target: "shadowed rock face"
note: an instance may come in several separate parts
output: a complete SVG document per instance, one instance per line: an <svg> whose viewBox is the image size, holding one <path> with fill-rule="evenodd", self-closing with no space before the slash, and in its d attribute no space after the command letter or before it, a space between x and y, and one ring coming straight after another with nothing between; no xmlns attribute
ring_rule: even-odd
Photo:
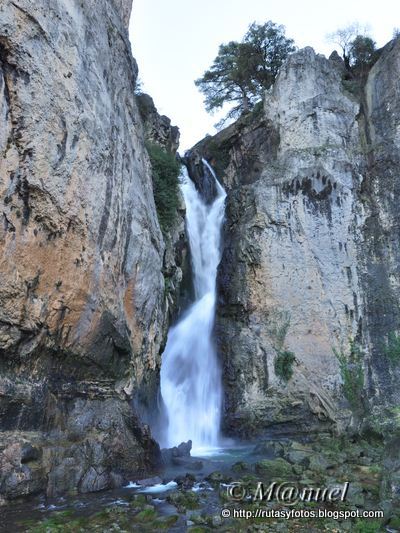
<svg viewBox="0 0 400 533"><path fill-rule="evenodd" d="M219 270L219 299L216 335L224 369L226 431L245 435L265 432L267 428L281 432L307 432L325 427L344 428L349 422L348 402L343 396L341 372L332 348L348 350L350 339L354 339L364 352L365 394L369 407L398 404L398 368L390 364L383 348L389 333L399 330L400 245L398 231L399 217L396 199L399 193L399 75L400 39L388 45L369 74L364 93L359 99L347 91L343 82L343 64L334 56L329 60L307 48L292 55L282 68L273 88L265 97L264 111L247 115L213 137L207 137L192 149L212 163L228 191L223 258ZM287 382L277 374L276 358L279 351L294 353L293 375Z"/></svg>
<svg viewBox="0 0 400 533"><path fill-rule="evenodd" d="M400 38L387 44L380 59L370 71L365 90L361 123L366 154L364 176L359 200L365 204L365 219L362 229L362 239L359 246L360 276L364 294L364 316L365 336L369 341L369 393L377 404L399 404L400 397L398 365L389 364L383 349L389 335L399 331L400 325L399 289L400 277L400 243L399 224L400 220L398 202L400 192Z"/></svg>
<svg viewBox="0 0 400 533"><path fill-rule="evenodd" d="M189 174L197 189L208 205L211 204L217 196L217 189L214 177L207 167L203 163L203 156L194 149L185 155L184 162L188 169Z"/></svg>
<svg viewBox="0 0 400 533"><path fill-rule="evenodd" d="M87 491L118 485L133 472L143 472L159 461L159 449L129 407L136 390L150 385L159 365L159 349L164 337L164 284L161 271L164 247L153 200L150 167L144 144L141 121L134 96L137 68L131 54L127 33L130 2L100 0L80 2L18 0L0 5L0 208L0 410L1 494L7 498L44 490L50 495L72 489ZM23 451L31 446L37 451L24 461Z"/></svg>

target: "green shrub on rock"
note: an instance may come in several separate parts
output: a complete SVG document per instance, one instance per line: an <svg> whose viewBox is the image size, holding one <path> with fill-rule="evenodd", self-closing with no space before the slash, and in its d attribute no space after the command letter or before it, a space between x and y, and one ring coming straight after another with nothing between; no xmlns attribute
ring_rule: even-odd
<svg viewBox="0 0 400 533"><path fill-rule="evenodd" d="M377 520L357 520L353 527L353 531L356 533L377 533L383 530L381 522Z"/></svg>
<svg viewBox="0 0 400 533"><path fill-rule="evenodd" d="M261 475L273 480L277 479L290 480L293 475L293 469L291 465L285 459L280 458L273 460L263 460L255 464L255 470L257 474Z"/></svg>
<svg viewBox="0 0 400 533"><path fill-rule="evenodd" d="M191 491L183 491L185 492L176 491L168 495L167 500L168 502L176 507L179 512L186 512L187 509L192 510L199 508L199 495Z"/></svg>
<svg viewBox="0 0 400 533"><path fill-rule="evenodd" d="M342 349L340 352L335 349L333 351L339 363L343 384L343 392L349 403L353 411L358 414L362 413L364 410L364 376L363 357L364 355L360 347L352 339L350 342L350 352L347 357Z"/></svg>
<svg viewBox="0 0 400 533"><path fill-rule="evenodd" d="M161 229L164 235L171 229L176 219L177 210L179 206L179 186L180 164L174 155L164 150L158 145L151 143L146 143L146 147L149 155L152 168L153 192L159 221Z"/></svg>
<svg viewBox="0 0 400 533"><path fill-rule="evenodd" d="M274 366L275 374L283 381L288 382L291 378L293 374L293 365L296 359L294 353L285 348L285 344L286 336L290 327L291 318L289 312L276 310L273 314L272 318L269 318L269 333L271 337L274 349L276 354L274 362Z"/></svg>
<svg viewBox="0 0 400 533"><path fill-rule="evenodd" d="M295 360L295 354L288 350L284 350L278 352L275 358L274 363L275 374L279 377L284 381L289 381L293 374L293 364Z"/></svg>
<svg viewBox="0 0 400 533"><path fill-rule="evenodd" d="M391 363L396 365L400 363L400 336L393 332L389 333L389 334L387 343L384 350L385 355L387 356Z"/></svg>

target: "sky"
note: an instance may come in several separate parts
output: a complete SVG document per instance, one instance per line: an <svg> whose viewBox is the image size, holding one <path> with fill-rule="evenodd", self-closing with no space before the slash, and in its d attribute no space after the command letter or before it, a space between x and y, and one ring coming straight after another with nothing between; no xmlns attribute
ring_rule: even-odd
<svg viewBox="0 0 400 533"><path fill-rule="evenodd" d="M133 54L139 65L139 75L143 91L151 95L159 112L171 118L173 124L179 126L181 133L180 153L192 146L206 135L215 133L214 125L222 116L209 114L205 111L202 95L194 85L194 80L200 77L211 65L218 52L219 44L233 40L241 40L249 25L254 21L261 23L271 20L286 27L286 35L294 39L297 47L311 46L318 52L328 56L335 46L327 41L327 34L355 22L367 28L379 47L392 38L394 27L400 28L400 0L336 0L332 2L323 0L134 0L129 30Z"/></svg>

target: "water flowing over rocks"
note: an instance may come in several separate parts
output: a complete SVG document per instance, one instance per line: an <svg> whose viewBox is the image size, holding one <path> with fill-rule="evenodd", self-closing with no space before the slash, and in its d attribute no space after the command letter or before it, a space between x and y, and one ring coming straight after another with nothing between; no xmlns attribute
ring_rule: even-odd
<svg viewBox="0 0 400 533"><path fill-rule="evenodd" d="M220 261L220 239L225 207L226 194L207 162L203 161L204 165L212 175L217 187L218 195L212 204L208 206L187 175L183 174L181 187L187 208L186 225L190 247L194 290L194 300L177 323L169 330L167 342L162 358L160 389L165 408L166 418L161 439L168 447L190 438L197 449L218 445L220 424L221 404L221 372L212 335L215 317L217 267Z"/></svg>
<svg viewBox="0 0 400 533"><path fill-rule="evenodd" d="M389 353L391 339L400 340L400 247L398 199L400 195L400 39L389 42L359 88L345 76L344 65L336 53L328 59L307 48L290 55L263 103L217 134L198 143L184 158L193 182L210 209L220 191L204 158L213 166L227 193L222 256L215 290L213 273L209 312L216 302L217 320L213 333L214 315L207 314L207 350L216 340L221 362L224 396L212 405L223 406L223 431L246 438L263 435L252 457L230 464L226 470L209 472L209 460L190 457L191 441L161 452L147 425L159 407L160 369L168 328L188 302L183 297L196 289L189 279L189 252L185 229L185 206L182 198L173 228L163 237L157 218L146 142L156 144L175 156L180 134L167 117L159 115L149 95L135 95L137 72L127 34L131 0L36 0L10 0L0 4L0 461L0 504L36 494L89 493L137 481L144 490L160 483L181 517L161 517L144 494L136 494L123 515L112 509L108 519L124 527L141 526L142 511L156 530L179 524L219 527L222 501L216 491L239 474L264 477L293 475L306 484L314 475L327 482L354 476L353 505L381 501L388 513L397 514L400 477L399 444L399 344ZM361 423L343 389L343 370L334 352L348 351L351 340L362 353L364 384L361 401L369 416L362 428L374 442L329 438L344 429L356 433ZM175 482L155 475L166 465L181 469ZM219 515L185 514L201 505ZM92 516L88 521L100 528L105 516ZM213 422L210 442L218 441L219 429ZM169 441L193 436L176 432Z"/></svg>
<svg viewBox="0 0 400 533"><path fill-rule="evenodd" d="M52 496L68 490L93 491L119 485L133 472L146 472L161 462L160 449L132 410L131 400L139 390L156 389L160 362L160 349L167 328L163 268L165 246L158 222L153 198L150 163L145 149L143 128L134 93L138 68L131 54L127 31L131 2L127 0L108 0L77 2L20 0L0 3L0 197L2 222L0 228L0 427L0 494L6 499L43 491Z"/></svg>
<svg viewBox="0 0 400 533"><path fill-rule="evenodd" d="M400 42L398 38L386 46L370 72L361 95L353 94L344 80L342 62L334 55L329 60L307 48L292 54L282 68L273 87L266 95L263 105L212 137L207 137L188 152L188 158L206 157L213 165L228 191L223 255L218 276L219 296L216 333L222 358L225 400L224 427L230 433L246 436L270 430L291 435L326 428L340 430L352 424L348 400L344 396L339 362L333 351L348 347L352 338L364 353L362 364L365 378L365 398L370 414L375 406L398 405L399 393L396 384L400 370L385 357L384 348L389 335L399 329L399 238L397 230L399 219L396 198L398 194L400 100L398 82L399 78ZM291 374L279 375L278 357L292 361Z"/></svg>

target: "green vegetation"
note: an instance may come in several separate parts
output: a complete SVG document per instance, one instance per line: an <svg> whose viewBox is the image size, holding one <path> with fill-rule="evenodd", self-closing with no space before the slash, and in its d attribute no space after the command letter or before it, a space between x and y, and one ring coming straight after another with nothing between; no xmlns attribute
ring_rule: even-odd
<svg viewBox="0 0 400 533"><path fill-rule="evenodd" d="M364 70L365 67L372 64L376 58L376 52L375 43L356 22L345 27L339 29L328 35L328 39L332 42L340 46L342 53L342 57L344 61L346 69L350 72L353 70Z"/></svg>
<svg viewBox="0 0 400 533"><path fill-rule="evenodd" d="M167 496L167 500L170 504L174 505L179 512L186 512L186 510L193 510L199 508L199 498L198 494L190 491L182 492L176 491L178 492L173 492Z"/></svg>
<svg viewBox="0 0 400 533"><path fill-rule="evenodd" d="M262 100L259 100L254 106L251 113L253 121L254 120L255 120L262 117L263 116L263 112L264 104Z"/></svg>
<svg viewBox="0 0 400 533"><path fill-rule="evenodd" d="M232 41L227 44L220 45L219 52L212 65L195 83L204 95L206 109L210 112L221 108L226 104L235 104L225 119L238 117L241 113L250 111L256 102L263 98L264 91L272 85L283 62L289 54L295 50L292 39L285 38L285 27L269 21L260 25L253 22L241 42Z"/></svg>
<svg viewBox="0 0 400 533"><path fill-rule="evenodd" d="M377 533L381 531L382 531L382 523L378 520L357 520L354 525L352 530L356 533Z"/></svg>
<svg viewBox="0 0 400 533"><path fill-rule="evenodd" d="M351 43L350 52L350 65L356 70L363 70L367 67L373 62L376 50L375 46L375 42L370 37L362 35L357 35Z"/></svg>
<svg viewBox="0 0 400 533"><path fill-rule="evenodd" d="M361 80L353 79L343 79L342 81L342 85L346 91L350 92L352 94L358 99L362 97L363 91L363 84L359 81Z"/></svg>
<svg viewBox="0 0 400 533"><path fill-rule="evenodd" d="M327 487L342 486L345 481L351 481L346 501L334 504L313 501L300 503L294 508L308 510L318 508L334 511L382 509L389 493L381 493L382 483L391 483L392 478L385 479L388 473L382 462L387 457L388 449L382 441L368 441L345 433L339 436L322 432L311 436L306 442L298 442L286 438L262 441L256 451L257 456L250 453L229 469L212 472L206 479L216 490L196 493L189 489L178 488L165 494L168 508L158 506L153 499L159 495L132 494L126 493L123 506L109 505L90 515L82 516L82 509L53 513L45 519L24 521L17 524L19 530L34 533L52 533L129 532L178 531L187 525L188 531L267 531L273 533L288 531L286 519L270 516L233 517L233 509L243 509L251 511L265 507L265 503L251 500L235 501L229 495L224 484L234 481L240 482L249 495L255 495L259 482L263 481L265 491L272 481L303 487ZM373 533L384 530L385 526L395 530L399 529L400 518L394 501L393 509L386 511L384 519L337 518L293 517L290 521L290 531L346 531L360 533ZM221 519L220 508L229 508L232 512L231 517ZM393 451L397 450L397 439L393 444Z"/></svg>
<svg viewBox="0 0 400 533"><path fill-rule="evenodd" d="M390 530L399 531L400 529L400 516L396 516L392 517L387 525L389 529L386 529L386 531Z"/></svg>
<svg viewBox="0 0 400 533"><path fill-rule="evenodd" d="M179 205L179 183L180 165L174 155L163 150L160 146L150 143L146 143L146 147L151 161L154 196L160 226L164 235L171 229L176 219L177 210Z"/></svg>
<svg viewBox="0 0 400 533"><path fill-rule="evenodd" d="M155 508L147 503L144 504L136 500L125 507L112 506L104 508L103 510L90 516L75 516L73 511L56 512L52 516L37 523L33 521L24 522L24 531L31 533L87 533L95 531L140 531L144 532L161 531L166 531L173 527L178 519L178 515L163 516L159 515Z"/></svg>
<svg viewBox="0 0 400 533"><path fill-rule="evenodd" d="M354 340L350 340L350 352L348 357L343 350L339 351L332 349L339 362L340 369L343 382L343 391L353 411L360 414L364 411L364 372L363 361L364 355L361 349Z"/></svg>
<svg viewBox="0 0 400 533"><path fill-rule="evenodd" d="M293 476L293 468L289 462L282 458L276 458L278 459L269 460L265 459L260 461L255 464L255 472L261 476L265 476L269 479L281 479L286 481L291 479Z"/></svg>
<svg viewBox="0 0 400 533"><path fill-rule="evenodd" d="M273 347L276 353L276 356L274 362L274 366L275 374L281 379L286 382L290 380L293 374L293 365L296 359L295 354L284 347L286 338L290 325L290 314L285 311L276 311L272 320L270 319L269 333L273 340Z"/></svg>
<svg viewBox="0 0 400 533"><path fill-rule="evenodd" d="M286 350L278 352L275 358L274 364L274 368L276 375L286 382L290 380L293 374L293 364L295 361L295 355L293 352Z"/></svg>
<svg viewBox="0 0 400 533"><path fill-rule="evenodd" d="M384 349L384 353L392 364L397 365L400 363L400 336L392 331L388 336L388 340L386 345Z"/></svg>
<svg viewBox="0 0 400 533"><path fill-rule="evenodd" d="M367 77L369 71L380 55L380 51L376 49L376 42L362 30L358 24L354 23L336 31L328 36L329 40L341 47L345 68L342 82L344 88L355 96L359 100L363 98L364 87Z"/></svg>

